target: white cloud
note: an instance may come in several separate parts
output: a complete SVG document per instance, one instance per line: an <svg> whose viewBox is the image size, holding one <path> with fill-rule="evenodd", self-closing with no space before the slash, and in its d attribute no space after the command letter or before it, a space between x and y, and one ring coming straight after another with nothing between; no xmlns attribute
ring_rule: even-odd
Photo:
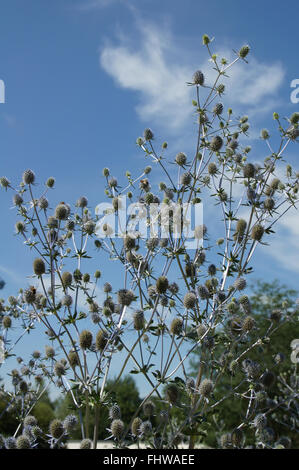
<svg viewBox="0 0 299 470"><path fill-rule="evenodd" d="M175 41L169 30L165 27L159 29L155 27L142 25L138 33L139 37L131 44L128 37L120 36L118 45L107 44L101 49L100 56L101 65L120 87L137 92L139 96L139 103L136 110L141 120L149 124L154 122L169 130L176 131L181 129L191 122L192 111L191 100L194 96L194 89L185 85L191 78L196 68L202 69L206 76L206 83L211 83L215 73L207 59L202 59L194 67L194 57L198 57L198 44L193 51L188 50L184 51ZM269 112L278 100L277 94L284 78L284 69L280 63L270 64L264 64L251 57L249 66L241 61L228 70L229 80L223 77L223 81L227 86L227 92L224 99L224 103L229 103L236 113L249 114L253 110L255 114ZM233 58L231 51L222 49L217 51L220 57ZM204 47L200 51L201 57L206 57Z"/></svg>
<svg viewBox="0 0 299 470"><path fill-rule="evenodd" d="M90 0L89 1L84 0L84 2L80 2L75 8L81 11L88 11L96 9L98 9L110 6L115 3L118 2L123 2L123 0Z"/></svg>

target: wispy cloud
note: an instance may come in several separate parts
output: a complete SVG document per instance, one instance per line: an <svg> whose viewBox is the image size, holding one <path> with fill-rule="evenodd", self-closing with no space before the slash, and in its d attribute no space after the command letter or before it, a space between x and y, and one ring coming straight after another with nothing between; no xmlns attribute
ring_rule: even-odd
<svg viewBox="0 0 299 470"><path fill-rule="evenodd" d="M111 6L116 3L122 3L125 1L123 0L84 0L77 4L76 7L77 10L86 11L88 11L96 9L100 9L102 8Z"/></svg>
<svg viewBox="0 0 299 470"><path fill-rule="evenodd" d="M102 67L115 81L119 87L138 92L139 100L136 110L141 120L149 123L154 122L174 132L190 123L192 112L191 102L193 89L187 86L186 82L190 81L194 70L194 57L198 57L198 49L184 51L176 42L169 29L142 24L142 28L138 28L138 39L120 35L117 44L108 43L100 50L100 62ZM234 107L235 111L249 114L253 110L255 114L268 112L278 100L278 92L284 78L284 68L280 63L264 64L251 56L249 66L242 62L236 64L229 72L229 80L222 79L227 86L227 91L224 102ZM214 75L211 65L207 59L201 61L196 68L200 68L205 73L207 83L211 83ZM232 58L232 54L229 50L223 49L218 52L220 57ZM133 46L129 39L134 39Z"/></svg>

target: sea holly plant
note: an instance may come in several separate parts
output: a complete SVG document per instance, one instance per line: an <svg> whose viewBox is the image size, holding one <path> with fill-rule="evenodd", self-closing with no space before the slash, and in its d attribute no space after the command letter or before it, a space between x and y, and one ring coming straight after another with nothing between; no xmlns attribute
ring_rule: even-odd
<svg viewBox="0 0 299 470"><path fill-rule="evenodd" d="M275 225L286 212L297 204L299 174L287 165L284 177L280 177L285 151L299 136L299 113L285 120L274 114L279 139L275 149L267 129L260 132L265 144L265 159L258 164L251 159L251 147L247 145L249 127L248 116L235 116L232 109L226 109L222 101L229 70L238 62L246 63L250 48L243 45L231 63L211 52L211 39L205 35L203 39L214 73L214 80L210 84L201 70L196 71L188 85L194 89L193 106L197 124L194 153L188 156L182 149L175 155L169 155L167 143L158 144L150 127L135 142L147 160L159 172L161 181L157 188L150 180L152 167L148 165L137 178L126 172L126 183L110 175L109 168L103 168L106 200L104 213L99 206L94 217L85 196L79 197L74 208L66 202L60 202L53 211L49 199L56 182L52 176L47 180L43 191L39 192L35 173L29 169L24 172L19 187L3 176L0 182L5 191L12 191L17 218L15 231L32 253L32 285L22 286L18 294L0 302L0 311L5 362L11 360L15 345L36 327L42 328L45 340L45 352L33 351L28 358L17 358L18 365L8 374L12 386L2 387L1 394L9 409L16 410L19 421L13 436L1 438L1 446L7 449L41 447L64 448L75 427L79 425L82 436L81 449L97 448L99 424L105 407L110 410L106 436L119 448L134 444L157 448L178 448L183 442L192 449L212 426L218 433L217 410L229 395L237 394L245 405L244 414L234 428L222 435L218 446L240 448L246 446L243 431L248 428L253 430L257 447L289 447L287 436L274 436L268 418L282 406L287 426L293 426L298 390L297 374L281 379L281 395L272 407L264 411L263 402L275 378L274 374L250 358L251 352L266 343L283 323L296 321L297 306L288 306L270 316L266 331L257 331L246 289L248 276L252 270L251 261L256 249L271 242ZM106 389L107 381L113 374L115 360L118 365L116 383L127 373L143 376L149 391L128 424L123 421L121 409ZM42 431L32 414L36 403L50 386L57 387L61 393L71 395L74 412L62 421L54 419L48 432ZM123 282L118 285L99 271L87 272L91 256L101 265L104 258L118 264L123 273ZM209 200L214 202L213 226L199 222L191 232L191 208L201 208ZM188 361L195 350L200 356L196 378L188 376ZM243 370L243 376L238 384L225 390L220 384L236 374L236 370ZM118 220L118 233L113 225L110 220Z"/></svg>

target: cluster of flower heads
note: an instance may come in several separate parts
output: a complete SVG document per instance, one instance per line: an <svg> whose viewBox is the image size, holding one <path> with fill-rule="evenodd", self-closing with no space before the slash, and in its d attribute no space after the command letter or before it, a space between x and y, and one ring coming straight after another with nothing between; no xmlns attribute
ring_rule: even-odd
<svg viewBox="0 0 299 470"><path fill-rule="evenodd" d="M205 35L203 40L217 74L214 84L209 85L202 71L196 70L189 85L195 89L194 110L198 128L195 153L191 156L178 149L177 155L169 155L166 141L157 149L154 132L148 127L136 142L139 148L164 177L157 187L150 180L152 166L147 165L139 176L134 178L130 171L126 172L127 185L123 185L105 167L102 172L106 182L105 194L112 204L103 217L91 214L86 196L79 197L74 207L63 200L52 208L47 195L56 183L53 177L48 179L41 194L36 196L36 175L30 168L24 172L18 189L5 177L0 177L0 184L4 189L14 191L13 203L19 217L14 229L35 255L32 263L33 285L23 286L17 295L0 301L0 322L4 333L2 337L6 358L10 357L15 342L10 339L17 325L29 333L38 323L43 326L47 340L44 353L35 351L27 364L20 358L21 370L13 369L11 375L14 392L10 406L19 407L21 415L25 417L42 389L44 378L65 393L71 392L75 408L84 409L88 418L90 407L101 407L105 401L105 386L114 360L121 350L125 355L118 381L131 361L134 365L133 374L142 374L161 403L167 403L167 410L160 415L160 424L172 432L167 445L178 445L187 426L195 426L197 418L220 406L223 398L217 395L217 385L225 374L232 377L241 369L245 386L254 387L254 400L251 395L248 416L252 413L251 402L259 403L257 395L267 391L275 379L275 375L250 359L248 352L269 340L274 330L291 316L287 308L269 313L270 326L266 335L258 331L248 296L244 294L253 253L271 238L273 226L285 212L298 203L299 175L287 164L285 178L278 178L276 171L289 144L296 141L299 135L299 114L295 113L283 123L279 115L274 113L280 136L279 149L273 150L270 134L265 128L261 132L261 137L266 143L267 155L262 163L250 162L251 147L245 141L250 128L248 116L235 117L232 108L226 109L221 100L226 88L219 80L236 61L245 61L251 49L245 44L231 63L210 52L210 38ZM188 249L186 234L178 229L187 221L184 206L196 206L206 198L212 198L223 222L223 236L214 240L213 225L197 224L194 230L195 248ZM130 435L135 439L149 439L153 447L166 446L161 428L153 430L154 402L146 399L143 404L144 420L137 413L130 424ZM102 259L105 255L119 263L125 275L123 285L107 280L99 287L102 272L98 269L92 274L85 269L91 254ZM130 213L119 239L112 238L113 229L104 217L119 214L123 196L138 204L138 215ZM49 434L43 437L53 447L65 445L65 440L75 422L72 416L63 422L56 420L51 423ZM108 430L117 445L121 447L129 432L122 419L118 404L108 410L111 423ZM158 232L146 239L130 229L139 221L152 228L153 219L149 218L152 204L162 207L153 220L161 229L166 219L169 223L168 233ZM246 416L242 424L220 438L221 447L241 447L244 441L242 429L253 424ZM31 438L28 426L37 427L27 423L21 436L9 440L11 446L35 446L40 436ZM175 429L169 425L168 408L182 407L188 408L187 417ZM187 376L185 365L195 351L200 351L199 371L195 380ZM258 428L258 436L266 447L271 440L269 427ZM221 340L225 346L225 353L218 357L218 345ZM88 449L93 445L89 439L83 439L81 448ZM237 201L233 190L238 185L242 195ZM159 391L166 384L165 401ZM105 238L96 238L100 227ZM93 252L88 251L89 241L93 241ZM189 445L195 446L191 435Z"/></svg>

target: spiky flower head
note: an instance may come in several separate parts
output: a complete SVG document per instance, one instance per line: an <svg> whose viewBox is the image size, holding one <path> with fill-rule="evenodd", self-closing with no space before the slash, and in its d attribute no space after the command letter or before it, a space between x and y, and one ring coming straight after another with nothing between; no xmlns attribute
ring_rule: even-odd
<svg viewBox="0 0 299 470"><path fill-rule="evenodd" d="M144 415L148 417L153 415L155 412L155 405L151 400L147 400L143 405L143 411Z"/></svg>
<svg viewBox="0 0 299 470"><path fill-rule="evenodd" d="M127 250L131 250L135 248L135 244L136 244L135 238L132 237L128 235L124 238L124 246Z"/></svg>
<svg viewBox="0 0 299 470"><path fill-rule="evenodd" d="M108 337L107 332L103 330L99 330L96 336L96 342L95 340L96 348L97 350L102 351L105 349L108 339Z"/></svg>
<svg viewBox="0 0 299 470"><path fill-rule="evenodd" d="M152 433L152 425L150 421L144 421L140 426L140 431L142 435L148 435Z"/></svg>
<svg viewBox="0 0 299 470"><path fill-rule="evenodd" d="M154 135L151 129L150 128L146 128L144 131L144 137L145 141L149 141L153 140L154 136Z"/></svg>
<svg viewBox="0 0 299 470"><path fill-rule="evenodd" d="M264 229L262 225L258 224L252 228L251 234L251 238L256 241L260 241L262 238L264 233Z"/></svg>
<svg viewBox="0 0 299 470"><path fill-rule="evenodd" d="M29 288L24 291L23 296L24 302L28 303L29 304L33 304L35 302L36 296L36 292L35 288Z"/></svg>
<svg viewBox="0 0 299 470"><path fill-rule="evenodd" d="M86 233L86 234L91 235L94 233L96 226L95 222L92 220L88 220L88 221L84 223L83 228Z"/></svg>
<svg viewBox="0 0 299 470"><path fill-rule="evenodd" d="M17 450L18 449L30 449L31 447L30 439L25 435L21 435L17 438L16 443Z"/></svg>
<svg viewBox="0 0 299 470"><path fill-rule="evenodd" d="M246 317L245 317L242 323L242 330L246 332L250 331L254 328L255 324L255 321L253 317L249 316L248 316Z"/></svg>
<svg viewBox="0 0 299 470"><path fill-rule="evenodd" d="M69 415L64 419L63 424L64 429L69 433L69 434L74 431L78 423L78 420L76 416L74 415Z"/></svg>
<svg viewBox="0 0 299 470"><path fill-rule="evenodd" d="M169 282L166 276L161 276L157 279L156 284L156 289L159 294L167 293L166 292L169 286Z"/></svg>
<svg viewBox="0 0 299 470"><path fill-rule="evenodd" d="M2 325L5 329L9 329L11 327L12 323L11 317L10 317L6 315L2 319Z"/></svg>
<svg viewBox="0 0 299 470"><path fill-rule="evenodd" d="M177 336L181 334L183 330L183 320L179 317L177 317L173 319L170 326L170 330L171 334Z"/></svg>
<svg viewBox="0 0 299 470"><path fill-rule="evenodd" d="M35 180L35 175L33 171L29 169L25 171L24 172L22 177L24 184L29 185L29 184L33 184Z"/></svg>
<svg viewBox="0 0 299 470"><path fill-rule="evenodd" d="M33 263L33 269L35 274L39 276L40 276L44 274L46 269L44 260L41 258L36 258Z"/></svg>
<svg viewBox="0 0 299 470"><path fill-rule="evenodd" d="M248 163L244 166L243 171L244 178L253 178L255 175L256 170L255 166L251 163Z"/></svg>
<svg viewBox="0 0 299 470"><path fill-rule="evenodd" d="M62 421L58 419L55 419L51 421L49 427L49 431L51 435L52 436L56 439L59 439L62 435L64 433L64 429Z"/></svg>
<svg viewBox="0 0 299 470"><path fill-rule="evenodd" d="M68 355L68 360L71 367L74 368L79 365L79 360L78 353L74 351L70 351Z"/></svg>
<svg viewBox="0 0 299 470"><path fill-rule="evenodd" d="M276 376L273 372L269 371L265 371L262 376L260 380L263 385L267 388L271 388L274 384L276 380Z"/></svg>
<svg viewBox="0 0 299 470"><path fill-rule="evenodd" d="M24 233L26 231L26 227L23 221L17 221L15 225L16 233Z"/></svg>
<svg viewBox="0 0 299 470"><path fill-rule="evenodd" d="M36 426L37 424L37 420L34 416L30 415L29 415L25 417L23 424L25 426Z"/></svg>
<svg viewBox="0 0 299 470"><path fill-rule="evenodd" d="M207 328L204 324L200 324L197 328L196 330L198 338L202 338L205 333L206 333L207 329Z"/></svg>
<svg viewBox="0 0 299 470"><path fill-rule="evenodd" d="M142 310L138 310L134 312L133 317L134 329L138 331L143 329L144 327L145 322L144 313Z"/></svg>
<svg viewBox="0 0 299 470"><path fill-rule="evenodd" d="M118 439L120 439L124 430L124 425L123 421L119 419L116 419L112 421L111 426L111 432L114 437Z"/></svg>
<svg viewBox="0 0 299 470"><path fill-rule="evenodd" d="M294 126L291 126L288 130L287 134L290 139L294 141L295 140L299 137L299 128Z"/></svg>
<svg viewBox="0 0 299 470"><path fill-rule="evenodd" d="M16 443L16 439L13 437L8 437L5 441L5 448L8 449L15 449L17 448Z"/></svg>
<svg viewBox="0 0 299 470"><path fill-rule="evenodd" d="M204 299L208 299L210 297L210 293L208 288L204 285L199 285L197 291L198 289L198 294L200 298L204 300Z"/></svg>
<svg viewBox="0 0 299 470"><path fill-rule="evenodd" d="M211 175L215 175L217 172L217 166L214 162L210 162L212 163L209 163L208 168L208 173Z"/></svg>
<svg viewBox="0 0 299 470"><path fill-rule="evenodd" d="M48 199L46 197L42 196L38 201L38 205L40 209L45 210L48 208L49 204Z"/></svg>
<svg viewBox="0 0 299 470"><path fill-rule="evenodd" d="M216 115L221 115L223 111L223 104L221 103L217 103L213 109L213 113Z"/></svg>
<svg viewBox="0 0 299 470"><path fill-rule="evenodd" d="M233 286L236 290L244 290L246 287L246 280L243 278L240 277L238 278L234 281Z"/></svg>
<svg viewBox="0 0 299 470"><path fill-rule="evenodd" d="M186 309L192 309L194 308L196 304L197 298L194 292L188 292L184 297L184 298L183 302Z"/></svg>
<svg viewBox="0 0 299 470"><path fill-rule="evenodd" d="M58 204L55 210L55 216L58 220L62 221L67 219L69 215L70 211L69 207L65 204L63 203L59 203L61 204Z"/></svg>
<svg viewBox="0 0 299 470"><path fill-rule="evenodd" d="M254 420L254 426L259 430L263 429L267 424L267 418L265 414L257 414Z"/></svg>
<svg viewBox="0 0 299 470"><path fill-rule="evenodd" d="M244 45L239 51L239 56L243 59L247 56L250 51L250 49L249 45Z"/></svg>
<svg viewBox="0 0 299 470"><path fill-rule="evenodd" d="M131 431L133 435L134 436L138 436L140 433L140 429L142 422L142 421L139 417L135 417L131 425Z"/></svg>
<svg viewBox="0 0 299 470"><path fill-rule="evenodd" d="M0 185L4 188L8 188L10 185L10 181L5 177L1 177L0 180Z"/></svg>
<svg viewBox="0 0 299 470"><path fill-rule="evenodd" d="M57 361L54 366L54 372L57 377L61 377L61 376L65 375L66 371L65 367L63 363L59 361Z"/></svg>
<svg viewBox="0 0 299 470"><path fill-rule="evenodd" d="M62 298L61 302L63 306L70 307L72 305L73 301L72 297L70 295L66 295Z"/></svg>
<svg viewBox="0 0 299 470"><path fill-rule="evenodd" d="M65 287L69 287L72 283L73 277L71 273L67 271L64 271L61 276L62 282L64 286Z"/></svg>
<svg viewBox="0 0 299 470"><path fill-rule="evenodd" d="M214 152L218 152L221 148L223 144L223 141L221 137L220 136L216 136L211 140L210 145L210 149Z"/></svg>
<svg viewBox="0 0 299 470"><path fill-rule="evenodd" d="M56 217L52 216L50 216L49 218L48 216L47 224L50 229L54 229L58 227L58 219Z"/></svg>
<svg viewBox="0 0 299 470"><path fill-rule="evenodd" d="M83 439L80 443L80 449L91 449L92 443L93 442L89 439Z"/></svg>
<svg viewBox="0 0 299 470"><path fill-rule="evenodd" d="M135 299L135 295L133 291L132 290L124 289L120 289L117 294L118 302L120 304L124 306L129 306Z"/></svg>
<svg viewBox="0 0 299 470"><path fill-rule="evenodd" d="M191 180L191 174L189 173L184 173L181 175L180 182L183 186L186 186L190 184Z"/></svg>
<svg viewBox="0 0 299 470"><path fill-rule="evenodd" d="M23 198L19 195L21 194L16 193L13 198L13 202L15 206L21 206L23 202Z"/></svg>
<svg viewBox="0 0 299 470"><path fill-rule="evenodd" d="M174 383L170 383L166 388L165 393L167 401L168 401L172 404L176 404L179 398L180 392L178 386Z"/></svg>
<svg viewBox="0 0 299 470"><path fill-rule="evenodd" d="M214 385L212 381L211 380L206 378L201 383L199 387L199 392L203 397L207 397L212 393Z"/></svg>
<svg viewBox="0 0 299 470"><path fill-rule="evenodd" d="M204 75L201 70L197 70L193 75L193 83L197 85L203 86L205 79Z"/></svg>
<svg viewBox="0 0 299 470"><path fill-rule="evenodd" d="M84 196L82 196L77 200L76 205L77 207L84 208L88 205L88 199Z"/></svg>
<svg viewBox="0 0 299 470"><path fill-rule="evenodd" d="M183 152L179 152L176 156L175 159L176 163L180 166L184 166L185 165L187 161L187 157Z"/></svg>
<svg viewBox="0 0 299 470"><path fill-rule="evenodd" d="M194 237L197 239L201 239L207 234L207 230L208 230L206 225L202 224L195 227L194 232Z"/></svg>
<svg viewBox="0 0 299 470"><path fill-rule="evenodd" d="M112 420L120 419L121 417L121 413L120 408L117 404L113 404L109 409L109 418Z"/></svg>
<svg viewBox="0 0 299 470"><path fill-rule="evenodd" d="M45 354L47 358L53 358L55 355L56 354L54 348L51 346L46 345L45 348Z"/></svg>
<svg viewBox="0 0 299 470"><path fill-rule="evenodd" d="M88 349L91 347L93 339L92 333L88 330L84 330L80 333L79 340L80 348L84 350Z"/></svg>

